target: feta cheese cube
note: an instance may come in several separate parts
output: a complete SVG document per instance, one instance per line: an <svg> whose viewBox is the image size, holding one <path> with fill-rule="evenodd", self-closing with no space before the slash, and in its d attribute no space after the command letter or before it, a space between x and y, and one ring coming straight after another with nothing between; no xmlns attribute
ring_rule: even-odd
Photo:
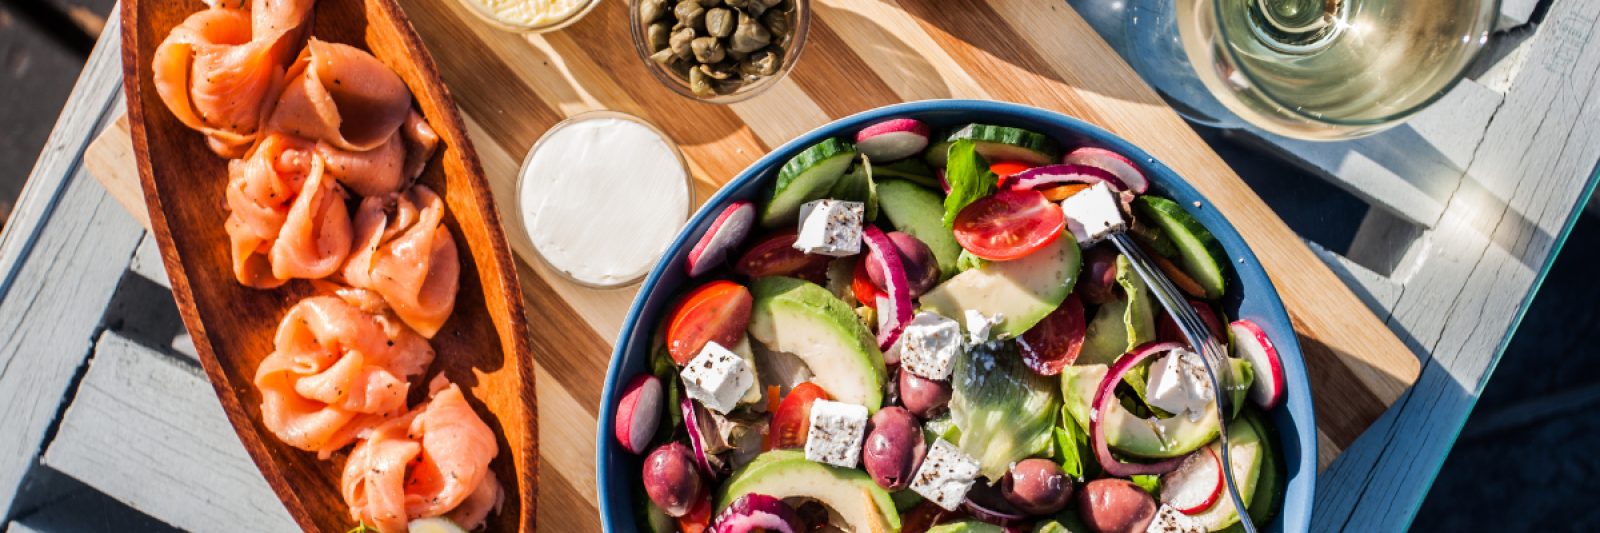
<svg viewBox="0 0 1600 533"><path fill-rule="evenodd" d="M864 203L825 199L806 203L801 207L799 233L794 247L806 253L834 256L845 256L857 254L861 251Z"/></svg>
<svg viewBox="0 0 1600 533"><path fill-rule="evenodd" d="M755 375L744 359L713 341L707 343L698 355L686 364L681 373L687 395L691 398L700 401L708 408L724 415L737 407L739 401L755 382Z"/></svg>
<svg viewBox="0 0 1600 533"><path fill-rule="evenodd" d="M868 420L868 410L864 406L818 399L812 405L810 415L810 427L805 448L805 459L844 468L853 468L857 466Z"/></svg>
<svg viewBox="0 0 1600 533"><path fill-rule="evenodd" d="M976 480L979 472L979 463L975 459L961 451L958 447L941 438L928 448L924 461L913 477L913 481L909 487L913 491L949 511L955 511L964 499L966 494Z"/></svg>
<svg viewBox="0 0 1600 533"><path fill-rule="evenodd" d="M1063 200L1060 204L1066 219L1066 225L1080 245L1087 245L1101 241L1114 232L1123 230L1127 227L1116 196L1103 181L1094 185Z"/></svg>
<svg viewBox="0 0 1600 533"><path fill-rule="evenodd" d="M1205 533L1209 530L1196 519L1185 514L1166 504L1162 504L1155 517L1146 529L1145 533Z"/></svg>
<svg viewBox="0 0 1600 533"><path fill-rule="evenodd" d="M997 313L991 317L987 316L976 310L969 309L964 311L966 324L969 336L969 344L974 345L981 344L988 341L989 334L993 326L999 325L1004 319L1003 313Z"/></svg>
<svg viewBox="0 0 1600 533"><path fill-rule="evenodd" d="M955 321L932 312L924 311L915 316L906 326L899 338L886 355L889 360L898 360L904 369L922 377L936 381L948 379L952 372L955 359L962 353L960 325Z"/></svg>
<svg viewBox="0 0 1600 533"><path fill-rule="evenodd" d="M1168 353L1150 365L1146 398L1150 405L1177 415L1187 414L1191 421L1199 421L1208 405L1214 400L1210 377L1198 354L1179 348Z"/></svg>

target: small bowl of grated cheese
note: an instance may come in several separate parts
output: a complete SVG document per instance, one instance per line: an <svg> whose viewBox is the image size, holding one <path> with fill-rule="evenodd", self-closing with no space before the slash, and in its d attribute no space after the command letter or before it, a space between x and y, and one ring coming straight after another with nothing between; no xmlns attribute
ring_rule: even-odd
<svg viewBox="0 0 1600 533"><path fill-rule="evenodd" d="M497 28L508 31L527 33L541 33L561 29L575 22L592 10L599 0L460 0L467 10Z"/></svg>

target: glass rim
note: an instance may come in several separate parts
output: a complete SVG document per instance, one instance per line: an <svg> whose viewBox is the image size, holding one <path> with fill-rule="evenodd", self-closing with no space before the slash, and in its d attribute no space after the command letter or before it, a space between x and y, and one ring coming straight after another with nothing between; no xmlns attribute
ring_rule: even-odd
<svg viewBox="0 0 1600 533"><path fill-rule="evenodd" d="M795 0L795 20L792 40L784 50L784 63L777 72L728 95L719 95L707 98L699 96L689 89L687 80L681 80L651 59L643 32L643 27L639 20L638 0L628 0L629 31L636 53L652 76L660 83L677 94L695 101L716 104L730 104L742 102L764 93L786 78L798 62L805 48L810 20L810 0Z"/></svg>
<svg viewBox="0 0 1600 533"><path fill-rule="evenodd" d="M562 29L575 23L594 9L603 0L583 0L584 5L562 19L542 24L519 24L501 19L487 12L484 7L471 0L456 0L479 19L498 29L509 32L538 34Z"/></svg>
<svg viewBox="0 0 1600 533"><path fill-rule="evenodd" d="M639 275L609 284L597 283L579 279L568 272L553 265L534 241L524 217L522 200L528 168L534 156L553 134L572 125L594 119L611 118L626 120L644 126L660 137L674 155L684 175L684 184L686 192L686 208L682 218L685 223L696 209L696 198L693 175L690 170L686 159L677 143L656 125L640 117L626 112L604 109L595 109L574 114L550 127L528 151L519 167L516 179L514 206L517 231L528 245L537 262L567 281L586 288L602 290L623 289L641 283L648 275L652 267L660 260L659 256L651 260L649 266Z"/></svg>
<svg viewBox="0 0 1600 533"><path fill-rule="evenodd" d="M1258 77L1248 69L1238 67L1241 63L1239 56L1232 46L1224 44L1220 46L1235 71L1245 77L1258 94L1281 109L1310 122L1340 126L1373 127L1391 125L1408 118L1431 106L1453 90L1467 75L1471 66L1475 64L1487 48L1485 41L1477 45L1469 55L1463 67L1453 74L1451 79L1431 95L1416 104L1394 113L1379 118L1354 120L1318 117L1287 104L1276 95L1263 88ZM1232 29L1223 23L1222 6L1220 0L1204 0L1211 4L1215 25L1225 41L1236 28ZM1484 39L1494 32L1494 19L1498 15L1503 0L1490 0L1492 8L1486 11L1488 20ZM1195 69L1202 68L1196 64Z"/></svg>

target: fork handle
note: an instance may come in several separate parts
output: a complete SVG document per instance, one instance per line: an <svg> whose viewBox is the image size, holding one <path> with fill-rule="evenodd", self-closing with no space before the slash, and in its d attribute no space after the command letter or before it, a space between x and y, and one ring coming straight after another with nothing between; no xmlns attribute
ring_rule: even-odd
<svg viewBox="0 0 1600 533"><path fill-rule="evenodd" d="M1191 346L1197 348L1212 382L1213 395L1216 402L1224 477L1241 523L1247 533L1257 533L1257 529L1248 513L1234 478L1227 425L1227 414L1232 411L1231 389L1234 385L1231 367L1226 366L1227 355L1187 300L1144 252L1142 248L1125 232L1114 232L1108 238L1127 257L1132 267L1151 289L1157 299L1173 318Z"/></svg>

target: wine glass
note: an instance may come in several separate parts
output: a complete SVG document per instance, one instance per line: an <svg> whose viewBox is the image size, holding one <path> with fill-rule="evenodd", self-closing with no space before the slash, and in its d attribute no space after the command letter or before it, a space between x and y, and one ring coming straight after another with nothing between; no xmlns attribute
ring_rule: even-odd
<svg viewBox="0 0 1600 533"><path fill-rule="evenodd" d="M1123 34L1119 52L1177 111L1193 121L1215 127L1236 128L1248 124L1271 133L1305 140L1338 140L1370 135L1400 123L1443 96L1460 80L1485 45L1499 9L1499 0L1104 0L1114 6L1126 1Z"/></svg>

